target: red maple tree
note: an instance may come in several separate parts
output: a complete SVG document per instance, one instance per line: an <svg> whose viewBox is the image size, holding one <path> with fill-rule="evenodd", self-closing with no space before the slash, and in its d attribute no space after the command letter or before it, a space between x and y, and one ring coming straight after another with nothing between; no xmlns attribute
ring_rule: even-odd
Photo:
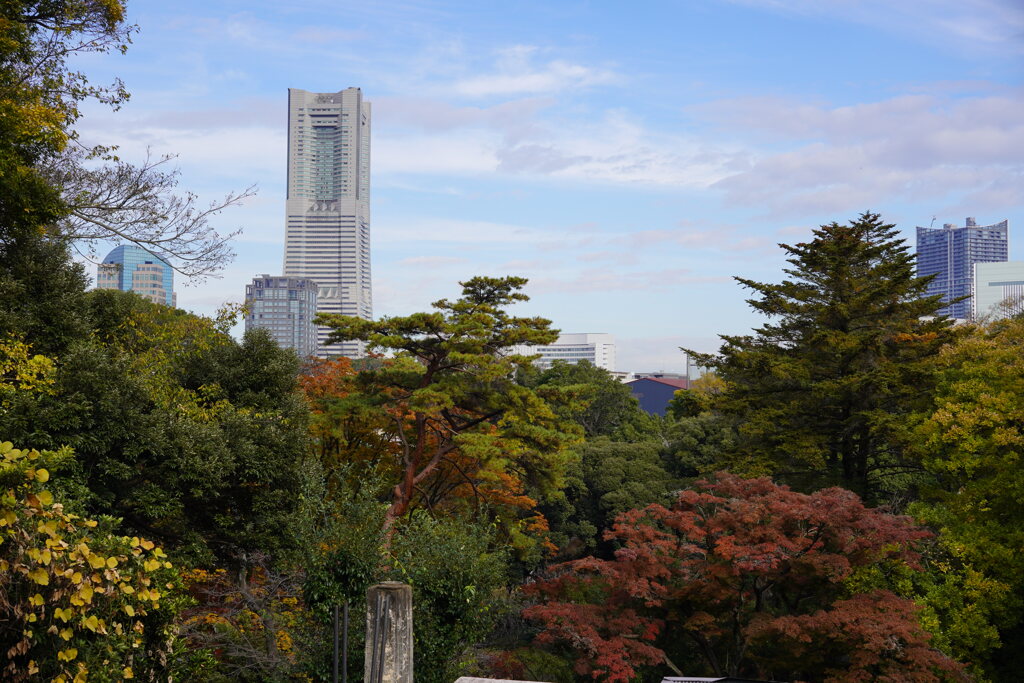
<svg viewBox="0 0 1024 683"><path fill-rule="evenodd" d="M853 581L869 567L902 561L916 567L916 543L931 535L905 518L867 507L851 492L837 487L803 495L765 479L745 479L723 472L682 492L671 510L657 504L621 515L605 537L622 545L611 561L588 558L555 567L554 576L527 587L542 602L528 609L525 616L542 624L539 643L567 645L576 652L576 671L598 680L624 683L634 680L640 666L666 664L666 650L687 650L704 661L709 674L799 681L928 681L963 680L962 666L928 645L929 635L918 626L916 604L868 580Z"/></svg>

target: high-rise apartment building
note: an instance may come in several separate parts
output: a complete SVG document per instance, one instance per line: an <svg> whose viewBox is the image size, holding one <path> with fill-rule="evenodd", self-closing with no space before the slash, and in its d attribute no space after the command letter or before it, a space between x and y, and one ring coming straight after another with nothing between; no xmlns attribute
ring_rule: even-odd
<svg viewBox="0 0 1024 683"><path fill-rule="evenodd" d="M942 229L917 227L917 272L919 276L936 275L928 286L928 295L941 294L944 302L951 302L959 297L972 295L973 264L989 262L1003 262L1008 260L1008 221L980 227L973 218L968 217L963 228L952 224L945 224ZM957 303L951 303L938 312L958 319L967 319L973 309L969 298Z"/></svg>
<svg viewBox="0 0 1024 683"><path fill-rule="evenodd" d="M122 245L113 249L98 266L96 288L101 289L106 288L133 291L152 302L172 306L176 306L176 296L173 290L173 270L166 262L144 249L135 245Z"/></svg>
<svg viewBox="0 0 1024 683"><path fill-rule="evenodd" d="M313 320L316 314L318 284L311 279L268 275L264 274L254 279L246 288L245 302L246 306L245 326L247 330L255 328L265 328L279 346L294 349L302 358L317 355L317 332Z"/></svg>
<svg viewBox="0 0 1024 683"><path fill-rule="evenodd" d="M533 346L519 345L511 348L513 353L525 355L541 355L534 363L538 368L547 369L557 360L572 364L585 360L596 366L612 372L615 370L615 353L616 349L613 335L604 333L561 334L555 343L547 346Z"/></svg>
<svg viewBox="0 0 1024 683"><path fill-rule="evenodd" d="M335 93L316 93L289 88L286 226L284 276L310 278L319 285L317 311L325 313L335 313L372 319L370 251L370 102L364 102L360 88L349 88ZM364 354L364 344L357 342L326 345L327 328L318 328L319 354L358 357Z"/></svg>

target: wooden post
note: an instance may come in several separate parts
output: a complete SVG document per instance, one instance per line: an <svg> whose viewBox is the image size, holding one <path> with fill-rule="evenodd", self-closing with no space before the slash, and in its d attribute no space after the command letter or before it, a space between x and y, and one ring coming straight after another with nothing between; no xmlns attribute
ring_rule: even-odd
<svg viewBox="0 0 1024 683"><path fill-rule="evenodd" d="M397 582L385 582L371 587L368 592L364 683L413 683L413 646L412 591L410 586Z"/></svg>

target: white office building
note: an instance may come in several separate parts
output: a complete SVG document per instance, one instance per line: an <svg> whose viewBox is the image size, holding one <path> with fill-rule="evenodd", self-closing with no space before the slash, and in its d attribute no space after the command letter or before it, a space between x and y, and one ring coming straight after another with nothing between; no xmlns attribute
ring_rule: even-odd
<svg viewBox="0 0 1024 683"><path fill-rule="evenodd" d="M1024 311L1024 262L1017 261L973 263L973 285L971 302L974 319L985 318L996 319L1018 314Z"/></svg>
<svg viewBox="0 0 1024 683"><path fill-rule="evenodd" d="M525 355L541 355L534 364L543 369L550 368L554 361L559 360L569 363L576 363L583 360L614 373L615 368L615 344L613 335L604 333L578 333L576 334L562 334L555 343L547 346L517 346L512 349L514 353Z"/></svg>
<svg viewBox="0 0 1024 683"><path fill-rule="evenodd" d="M334 313L372 319L370 251L370 102L364 102L360 88L350 88L334 93L316 93L289 88L286 224L284 276L310 278L318 284L317 312ZM364 356L365 345L357 341L326 345L327 328L318 328L319 356Z"/></svg>

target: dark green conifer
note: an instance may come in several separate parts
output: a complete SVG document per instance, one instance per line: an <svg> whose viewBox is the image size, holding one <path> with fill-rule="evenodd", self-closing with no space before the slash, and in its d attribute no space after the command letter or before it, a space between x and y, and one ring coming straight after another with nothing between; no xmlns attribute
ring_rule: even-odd
<svg viewBox="0 0 1024 683"><path fill-rule="evenodd" d="M726 464L747 473L769 473L807 489L839 484L868 497L906 485L902 478L913 469L903 456L905 418L930 394L932 383L926 362L954 335L950 319L934 316L942 304L939 296L926 296L927 277L916 276L914 258L892 224L885 224L877 214L865 213L847 225L832 223L816 229L810 242L781 246L789 255L786 279L777 284L735 278L756 295L747 302L770 320L748 336L724 336L719 355L699 360L712 364L728 386L716 402L719 410L740 417L740 439Z"/></svg>

